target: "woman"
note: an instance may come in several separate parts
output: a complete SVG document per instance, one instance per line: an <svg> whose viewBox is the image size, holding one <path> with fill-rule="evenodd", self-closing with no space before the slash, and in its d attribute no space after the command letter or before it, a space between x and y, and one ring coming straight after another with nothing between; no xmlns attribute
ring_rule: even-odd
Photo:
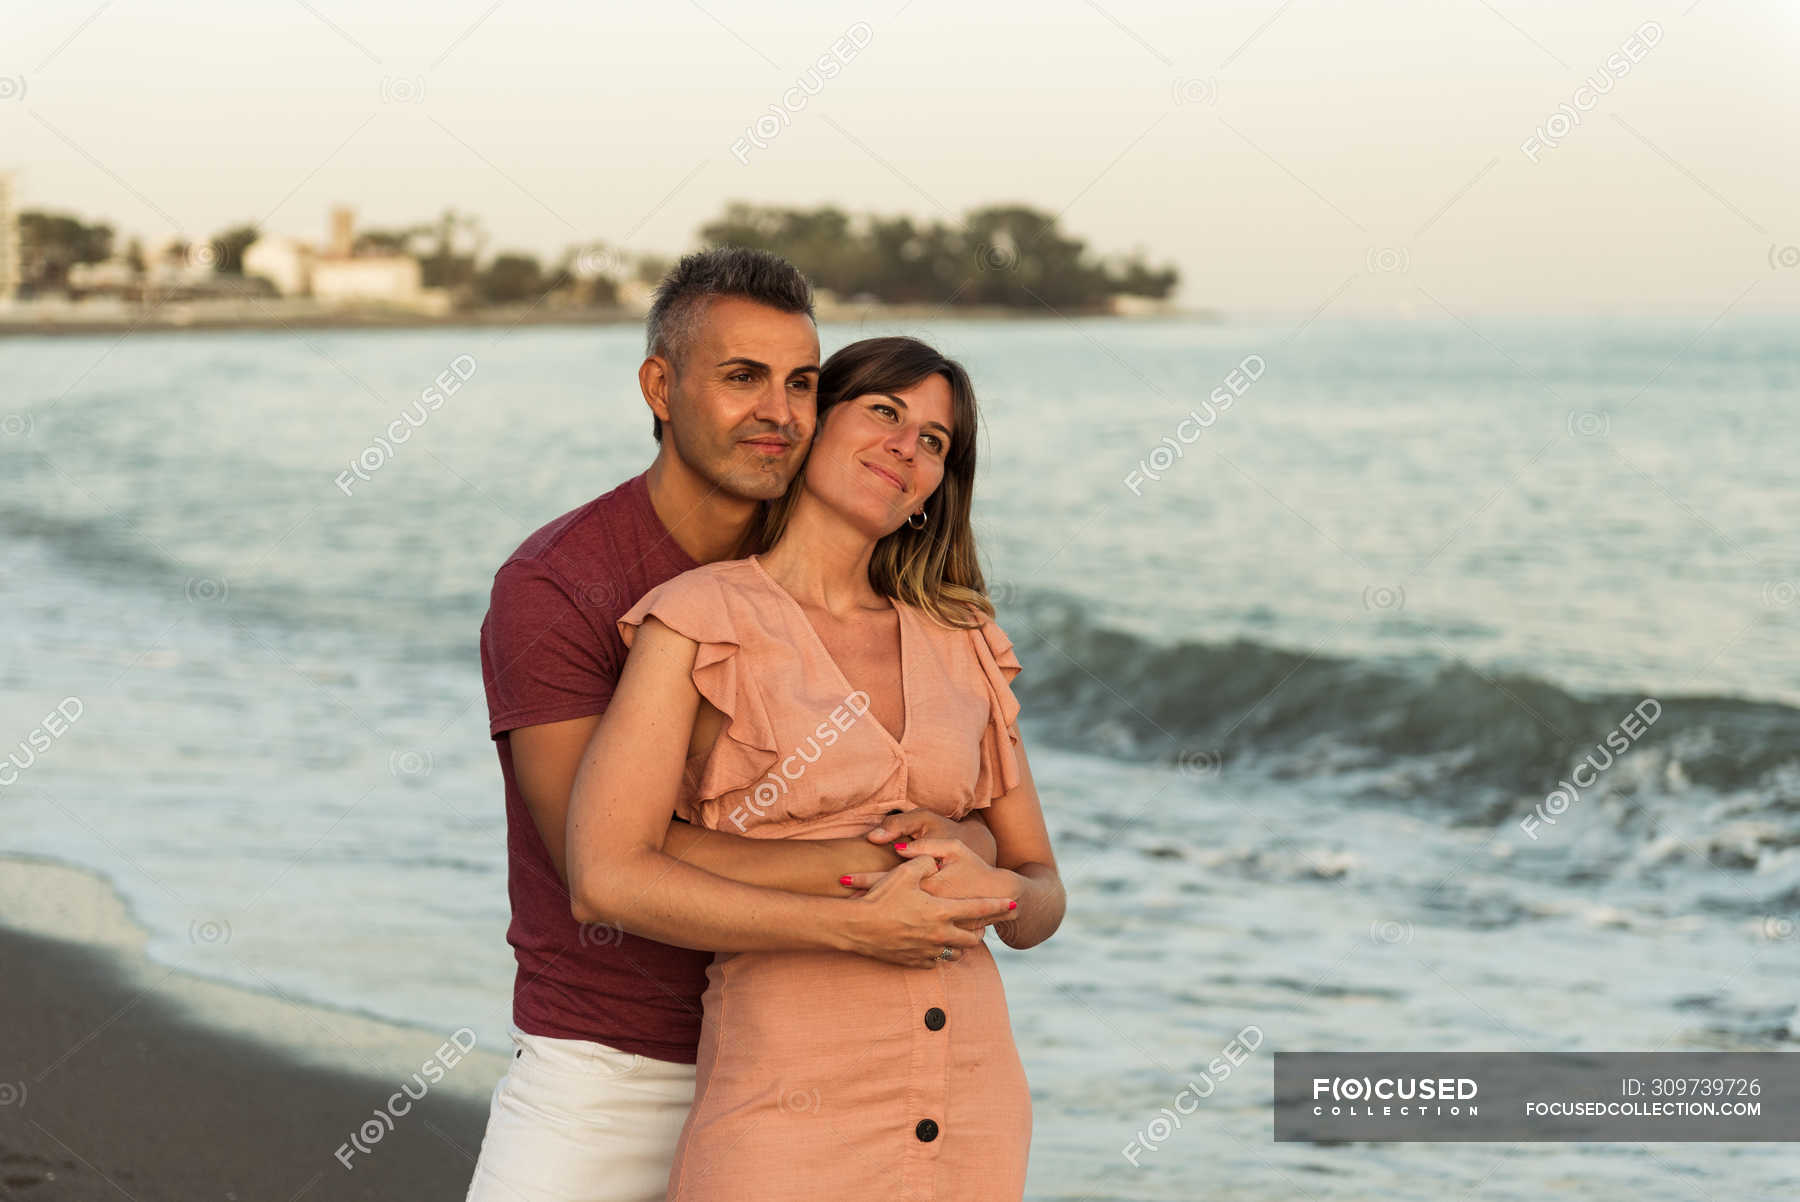
<svg viewBox="0 0 1800 1202"><path fill-rule="evenodd" d="M822 367L816 433L806 464L785 497L772 503L754 542L763 553L700 567L655 588L619 621L632 653L585 762L630 768L578 776L569 814L569 880L576 897L595 898L628 929L632 907L654 907L661 833L671 809L691 822L761 838L824 838L863 833L894 809L916 805L958 820L981 808L999 854L991 867L953 838L894 845L903 856L928 862L918 885L894 879L912 867L843 878L847 887L920 887L941 896L1013 899L1016 917L995 924L1009 945L1026 948L1049 937L1061 921L1065 899L1015 722L1019 708L1009 686L1020 665L986 598L969 521L978 419L973 389L962 367L912 338L874 338L843 348ZM983 941L908 967L832 950L719 954L709 970L694 1103L675 1157L668 1197L684 1202L866 1197L1002 1202L1022 1196L1030 1133L1030 1101L995 963Z"/></svg>

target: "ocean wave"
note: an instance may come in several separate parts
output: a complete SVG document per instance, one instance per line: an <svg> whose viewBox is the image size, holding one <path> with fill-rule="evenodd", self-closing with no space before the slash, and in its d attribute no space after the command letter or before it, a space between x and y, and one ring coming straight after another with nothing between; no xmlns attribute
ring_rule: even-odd
<svg viewBox="0 0 1800 1202"><path fill-rule="evenodd" d="M1373 660L1301 652L1244 640L1162 644L1107 626L1063 596L1012 597L999 615L1026 666L1015 685L1028 723L1058 745L1125 758L1173 763L1198 774L1248 767L1280 779L1333 777L1363 798L1434 803L1472 821L1493 821L1557 790L1585 760L1611 792L1751 791L1763 809L1800 815L1800 709L1767 700L1625 692L1579 695L1541 677L1428 658ZM1623 753L1607 746L1605 737L1629 721L1644 727Z"/></svg>

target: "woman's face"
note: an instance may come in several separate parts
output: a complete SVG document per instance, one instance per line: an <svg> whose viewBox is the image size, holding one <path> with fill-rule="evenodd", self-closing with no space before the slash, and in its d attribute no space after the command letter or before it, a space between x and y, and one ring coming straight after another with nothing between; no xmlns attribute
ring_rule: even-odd
<svg viewBox="0 0 1800 1202"><path fill-rule="evenodd" d="M806 465L806 486L811 493L877 539L893 531L924 506L942 480L953 433L952 397L948 380L935 372L907 389L892 393L869 393L838 403L827 412L815 437Z"/></svg>

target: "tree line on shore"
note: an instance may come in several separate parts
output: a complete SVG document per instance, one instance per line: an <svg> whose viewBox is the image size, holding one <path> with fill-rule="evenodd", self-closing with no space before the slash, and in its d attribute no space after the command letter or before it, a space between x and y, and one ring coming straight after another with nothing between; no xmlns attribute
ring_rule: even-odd
<svg viewBox="0 0 1800 1202"><path fill-rule="evenodd" d="M809 209L733 202L698 231L705 246L736 245L768 250L789 259L819 288L848 301L1086 311L1103 309L1119 294L1166 301L1180 280L1174 266L1151 267L1140 251L1106 258L1090 251L1084 241L1061 230L1057 216L1019 204L977 207L958 221L919 222L906 215L854 214L830 205ZM537 302L602 307L619 304L622 284L652 285L670 266L667 257L632 253L600 242L568 247L552 265L519 250L485 256L487 237L478 218L449 209L434 221L357 233L354 255L405 255L419 261L423 287L447 289L465 306ZM140 276L162 264L242 282L244 251L260 237L255 224L238 224L203 242L168 239L149 255L138 238L118 252L114 228L64 213L25 209L19 216L23 293L28 296L70 292L71 270L78 264L122 263Z"/></svg>

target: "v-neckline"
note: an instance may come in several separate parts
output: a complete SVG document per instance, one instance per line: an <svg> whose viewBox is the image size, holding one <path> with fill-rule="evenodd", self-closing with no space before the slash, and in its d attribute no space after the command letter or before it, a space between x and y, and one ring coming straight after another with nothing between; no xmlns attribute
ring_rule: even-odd
<svg viewBox="0 0 1800 1202"><path fill-rule="evenodd" d="M908 648L906 607L890 597L890 602L896 614L900 649L899 661L903 728L897 738L872 713L868 716L875 728L894 749L899 750L912 729L911 690L908 675ZM824 643L806 612L795 597L763 567L758 556L753 555L748 558L757 572L791 607L806 629L814 644L849 695L861 691L848 680L841 667Z"/></svg>

